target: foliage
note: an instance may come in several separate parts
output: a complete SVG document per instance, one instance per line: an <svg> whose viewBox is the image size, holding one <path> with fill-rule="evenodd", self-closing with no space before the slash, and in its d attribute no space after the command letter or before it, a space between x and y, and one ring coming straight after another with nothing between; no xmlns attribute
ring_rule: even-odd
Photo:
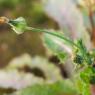
<svg viewBox="0 0 95 95"><path fill-rule="evenodd" d="M64 41L60 39L57 38L57 37L47 34L42 35L44 36L43 40L47 48L51 50L53 54L54 52L55 56L56 54L62 63L63 62L68 58L72 51L70 48L65 45L64 46ZM50 40L51 40L51 41L50 42Z"/></svg>
<svg viewBox="0 0 95 95"><path fill-rule="evenodd" d="M70 82L71 81L59 81L61 82L49 83L51 84L38 85L34 85L34 86L23 89L20 91L19 91L15 94L12 95L65 95L63 94L68 95L78 95L76 91Z"/></svg>

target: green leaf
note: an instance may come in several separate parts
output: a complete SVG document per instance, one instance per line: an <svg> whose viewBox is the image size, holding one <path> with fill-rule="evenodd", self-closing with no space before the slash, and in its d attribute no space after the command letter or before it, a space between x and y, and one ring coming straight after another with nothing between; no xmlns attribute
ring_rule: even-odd
<svg viewBox="0 0 95 95"><path fill-rule="evenodd" d="M63 62L68 56L68 54L71 55L72 50L70 50L72 49L64 44L65 42L61 39L55 36L48 34L45 33L44 35L44 39L43 39L45 44L52 52L53 53L59 57L59 59Z"/></svg>
<svg viewBox="0 0 95 95"><path fill-rule="evenodd" d="M93 64L92 63L92 60L90 55L87 50L84 44L83 43L82 39L81 39L77 41L78 49L77 55L78 53L82 58L83 56L84 61L89 65Z"/></svg>
<svg viewBox="0 0 95 95"><path fill-rule="evenodd" d="M83 89L82 87L83 90L82 95L91 95L90 91L90 87L89 84L87 84L83 83Z"/></svg>
<svg viewBox="0 0 95 95"><path fill-rule="evenodd" d="M74 81L75 83L77 88L81 95L91 95L90 90L90 78L92 77L90 77L93 73L92 74L92 69L89 65L89 67L85 68L80 72L79 71L79 75L77 72L75 79L74 77Z"/></svg>
<svg viewBox="0 0 95 95"><path fill-rule="evenodd" d="M82 80L86 83L89 83L90 82L90 78L93 73L92 72L92 68L89 67L85 69L81 72L80 71L80 76Z"/></svg>
<svg viewBox="0 0 95 95"><path fill-rule="evenodd" d="M14 20L9 20L8 24L11 26L15 33L16 32L18 34L22 34L25 30L26 32L27 25L25 19L22 17L20 17Z"/></svg>

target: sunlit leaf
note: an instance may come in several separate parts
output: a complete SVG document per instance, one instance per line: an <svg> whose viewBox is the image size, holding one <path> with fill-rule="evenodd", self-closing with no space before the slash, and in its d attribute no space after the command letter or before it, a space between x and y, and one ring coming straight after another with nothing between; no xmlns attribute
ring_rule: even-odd
<svg viewBox="0 0 95 95"><path fill-rule="evenodd" d="M15 94L13 95L78 95L77 90L76 92L76 88L73 87L72 83L71 83L68 81L59 82L61 81L51 84L37 85L27 88L23 89L20 91L19 91Z"/></svg>
<svg viewBox="0 0 95 95"><path fill-rule="evenodd" d="M52 35L46 34L45 32L44 37L44 39L43 39L45 43L45 44L54 54L58 56L61 61L64 61L65 58L67 58L67 54L71 55L72 51L72 49L68 46L64 44L65 42L63 40Z"/></svg>

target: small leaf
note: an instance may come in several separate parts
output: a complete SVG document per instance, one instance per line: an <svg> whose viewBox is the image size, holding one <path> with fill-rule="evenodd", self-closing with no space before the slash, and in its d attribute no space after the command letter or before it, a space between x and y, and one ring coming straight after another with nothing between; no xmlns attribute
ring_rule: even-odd
<svg viewBox="0 0 95 95"><path fill-rule="evenodd" d="M83 43L82 39L81 39L77 41L78 49L78 50L77 54L81 55L87 64L90 65L92 64L92 60L90 55L87 50L84 44Z"/></svg>
<svg viewBox="0 0 95 95"><path fill-rule="evenodd" d="M12 28L14 31L15 32L18 34L22 34L26 29L27 28L27 24L24 18L22 17L20 17L14 20L10 20L8 23Z"/></svg>
<svg viewBox="0 0 95 95"><path fill-rule="evenodd" d="M90 81L90 80L92 73L92 68L88 67L89 68L83 69L85 70L81 72L80 75L81 79L86 83L89 83Z"/></svg>

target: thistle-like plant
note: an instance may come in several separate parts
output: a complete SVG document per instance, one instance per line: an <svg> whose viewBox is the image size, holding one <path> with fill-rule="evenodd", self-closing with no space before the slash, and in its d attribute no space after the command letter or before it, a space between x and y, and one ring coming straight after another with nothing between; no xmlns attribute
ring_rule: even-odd
<svg viewBox="0 0 95 95"><path fill-rule="evenodd" d="M0 20L0 22L4 23L8 23L6 24L10 25L14 32L16 32L18 34L22 34L24 32L28 32L26 31L33 32L43 32L43 37L42 35L45 45L60 59L61 63L65 63L66 60L71 59L75 66L75 71L72 78L74 80L72 81L76 87L77 88L78 88L79 93L83 95L91 95L90 90L90 86L91 84L95 84L95 62L94 64L95 60L95 51L94 49L89 51L88 49L87 51L87 49L83 43L82 39L76 40L78 41L73 41L67 37L64 36L61 32L57 32L53 30L41 29L31 27L30 28L27 24L24 18L22 17L20 17L14 20L11 20L7 18L3 17L1 17Z"/></svg>

